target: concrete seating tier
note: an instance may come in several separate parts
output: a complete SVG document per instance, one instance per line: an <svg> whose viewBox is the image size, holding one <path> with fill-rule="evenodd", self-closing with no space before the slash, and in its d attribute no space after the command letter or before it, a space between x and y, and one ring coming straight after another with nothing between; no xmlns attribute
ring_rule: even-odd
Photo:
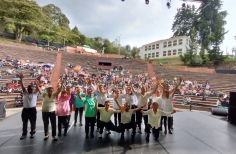
<svg viewBox="0 0 236 154"><path fill-rule="evenodd" d="M31 62L36 63L40 62L49 63L55 62L56 56L57 56L57 52L53 51L49 51L37 50L32 47L30 48L19 46L13 44L12 46L8 45L4 45L0 44L0 58L3 59L5 59L9 54L11 57L11 59L25 60L29 60ZM11 108L9 107L14 107L15 99L20 93L8 93L10 94L4 93L0 93L0 100L6 100L6 103L7 101L6 107ZM15 76L15 74L9 75L5 75L4 71L7 70L5 69L12 66L3 66L5 67L0 67L1 73L3 77L3 79L0 79L0 84L4 86L5 86L7 82L11 81ZM30 73L31 71L27 69L24 69L24 82L25 86L29 85L33 80L34 82L34 78L30 77Z"/></svg>
<svg viewBox="0 0 236 154"><path fill-rule="evenodd" d="M62 59L62 63L61 72L62 74L64 71L64 67L67 66L68 63L70 63L73 65L79 65L83 68L85 68L87 66L87 62L89 62L90 66L89 73L92 74L101 74L101 72L98 72L94 69L91 68L95 65L96 65L96 60L102 60L102 59L106 60L110 60L114 61L114 65L117 66L123 65L121 66L126 70L130 70L132 74L134 74L143 73L147 71L147 67L146 64L135 60L129 59L130 60L126 59L109 58L101 57L91 56L80 54L73 54L63 53Z"/></svg>
<svg viewBox="0 0 236 154"><path fill-rule="evenodd" d="M182 71L164 67L161 67L153 65L153 71L158 75L160 79L168 79L172 82L174 77L180 78L181 77L185 80L189 79L188 80L192 81L196 80L199 84L199 82L203 84L203 86L205 85L206 81L208 81L210 85L212 90L216 91L218 93L222 93L229 94L230 91L236 91L236 86L235 88L234 84L236 81L236 75L220 74L216 74L202 73L198 73ZM206 100L201 100L203 96L200 96L186 95L192 98L191 99L193 103L192 108L198 110L206 110L210 111L210 108L218 106L216 104L218 97L206 97ZM183 95L177 95L176 93L175 97L177 102L175 106L179 108L189 108L189 105L183 105L181 104L183 100Z"/></svg>

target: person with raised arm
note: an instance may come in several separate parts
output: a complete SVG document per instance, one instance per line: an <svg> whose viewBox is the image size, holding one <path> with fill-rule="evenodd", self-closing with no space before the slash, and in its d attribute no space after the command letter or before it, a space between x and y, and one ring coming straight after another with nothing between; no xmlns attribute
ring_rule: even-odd
<svg viewBox="0 0 236 154"><path fill-rule="evenodd" d="M37 111L36 107L37 103L37 99L38 93L42 93L41 92L39 88L38 82L35 82L36 86L36 87L35 91L33 85L28 85L26 90L23 81L24 76L21 72L19 75L21 87L23 92L23 108L21 116L23 124L22 135L20 138L21 140L25 138L27 135L28 120L30 121L31 129L30 134L31 134L30 138L34 138L34 136L36 132L36 129ZM39 79L43 76L41 75L35 80L41 80Z"/></svg>
<svg viewBox="0 0 236 154"><path fill-rule="evenodd" d="M151 127L153 129L153 133L156 141L157 139L158 141L159 136L160 122L161 116L166 116L176 113L176 112L174 109L172 112L166 113L168 112L163 112L162 110L158 109L159 106L157 102L153 102L152 105L152 109L150 109L147 111L140 110L142 111L140 112L144 115L148 115L149 118L148 123L146 127L145 131L147 135L146 136L146 141L149 142L150 131Z"/></svg>
<svg viewBox="0 0 236 154"><path fill-rule="evenodd" d="M74 119L74 126L76 126L77 122L78 112L79 114L80 127L81 125L82 127L82 119L84 107L85 94L83 92L81 87L77 86L76 93L74 96L74 104L75 108Z"/></svg>
<svg viewBox="0 0 236 154"><path fill-rule="evenodd" d="M93 90L89 90L87 91L88 95L85 99L84 101L85 115L85 130L86 138L89 138L89 125L90 127L90 137L93 138L94 138L94 126L96 122L97 108L97 103L94 97L94 93Z"/></svg>
<svg viewBox="0 0 236 154"><path fill-rule="evenodd" d="M114 99L117 105L122 112L121 113L121 123L118 127L117 130L117 132L121 133L121 139L125 138L124 137L125 128L126 129L131 129L132 127L132 131L131 140L134 141L134 139L136 132L136 123L132 121L131 122L131 118L132 114L141 109L141 107L139 108L134 109L130 109L130 107L129 103L125 103L124 105L124 109L122 109L121 105L118 103L117 98L119 97L115 97Z"/></svg>
<svg viewBox="0 0 236 154"><path fill-rule="evenodd" d="M70 88L64 89L61 88L63 87L60 87L58 93L60 93L61 94L57 96L56 99L58 102L57 108L56 110L56 114L58 117L58 136L61 136L62 123L65 128L64 129L64 136L68 135L67 134L68 127L69 121L69 117L71 112L70 105L71 92ZM62 84L63 86L63 83Z"/></svg>
<svg viewBox="0 0 236 154"><path fill-rule="evenodd" d="M175 88L170 91L169 90L169 86L164 84L163 88L163 90L164 88L162 97L163 103L163 111L168 113L173 111L174 109L174 107L172 101L174 96L177 89L180 85L182 81L182 78L180 78L178 83L175 87ZM164 133L167 134L166 121L168 124L168 128L169 134L173 134L172 130L171 130L173 122L173 118L172 115L167 115L169 116L163 116L164 121L164 125L165 129Z"/></svg>
<svg viewBox="0 0 236 154"><path fill-rule="evenodd" d="M46 88L46 93L45 91L42 95L43 99L42 108L42 115L44 126L44 131L45 135L44 140L47 140L49 137L49 119L51 123L52 135L54 141L57 141L56 130L56 111L55 113L56 105L56 100L55 100L58 95L60 91L59 87L56 92L54 92L54 88L50 85Z"/></svg>
<svg viewBox="0 0 236 154"><path fill-rule="evenodd" d="M109 130L109 134L110 134L110 130L112 131L116 131L117 127L113 124L111 120L110 120L112 115L115 113L121 113L121 110L116 110L112 108L110 108L110 102L108 101L105 102L105 107L97 107L97 110L100 111L101 119L100 123L99 138L102 138L102 135L104 127L106 127L107 130Z"/></svg>
<svg viewBox="0 0 236 154"><path fill-rule="evenodd" d="M143 110L147 111L148 109L148 105L147 107L148 100L156 91L158 87L158 85L157 83L155 89L151 92L147 92L145 87L143 85L141 88L141 92L136 92L136 91L132 85L132 81L130 85L132 89L132 90L137 97L138 101L138 108L142 107L142 111ZM136 122L139 128L139 133L142 134L141 128L141 124L142 118L143 117L145 126L146 127L148 120L148 116L143 116L142 116L141 109L139 110L137 110L136 115Z"/></svg>

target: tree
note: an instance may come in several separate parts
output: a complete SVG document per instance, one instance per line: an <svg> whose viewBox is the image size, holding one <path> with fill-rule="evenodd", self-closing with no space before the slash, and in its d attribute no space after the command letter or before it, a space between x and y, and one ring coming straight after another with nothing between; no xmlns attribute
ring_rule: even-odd
<svg viewBox="0 0 236 154"><path fill-rule="evenodd" d="M129 44L125 46L127 52L130 52L131 48Z"/></svg>
<svg viewBox="0 0 236 154"><path fill-rule="evenodd" d="M44 23L46 23L47 22L45 14L42 12L41 8L36 2L29 0L19 0L21 1L15 0L0 0L0 15L3 19L6 24L12 24L15 26L15 30L14 32L16 36L16 40L20 42L22 38L22 34L25 29L32 30L30 31L41 29L44 27Z"/></svg>
<svg viewBox="0 0 236 154"><path fill-rule="evenodd" d="M65 27L69 29L70 29L69 26L70 22L66 15L63 13L62 13L61 9L53 4L49 4L47 5L42 7L43 12L48 15L51 19L53 23L54 24L61 27Z"/></svg>
<svg viewBox="0 0 236 154"><path fill-rule="evenodd" d="M191 5L187 5L186 8L182 9L177 9L177 13L174 18L174 21L172 25L173 36L184 36L182 35L190 36L191 30L196 26L197 20L197 14L196 9L194 5L190 6Z"/></svg>
<svg viewBox="0 0 236 154"><path fill-rule="evenodd" d="M198 49L197 38L197 33L194 27L191 31L190 36L189 47L186 47L186 51L188 54L188 59L191 65L194 65L194 61L193 60L195 55L196 57Z"/></svg>
<svg viewBox="0 0 236 154"><path fill-rule="evenodd" d="M79 31L77 26L75 26L71 31L76 34L79 35L81 34L80 31Z"/></svg>
<svg viewBox="0 0 236 154"><path fill-rule="evenodd" d="M224 36L227 32L225 32L224 25L226 24L225 17L227 16L227 12L225 11L220 11L221 9L222 4L220 0L208 1L210 0L206 1L203 1L200 7L199 8L199 16L200 20L198 25L199 37L199 43L201 43L204 49L208 49L209 57L210 61L217 63L223 60L224 60L224 58L221 53L220 50L220 44L223 42Z"/></svg>
<svg viewBox="0 0 236 154"><path fill-rule="evenodd" d="M133 58L137 58L139 54L139 50L136 46L134 47L133 47L131 51L131 55Z"/></svg>
<svg viewBox="0 0 236 154"><path fill-rule="evenodd" d="M188 65L187 64L189 60L189 53L187 51L186 53L179 55L181 61L184 62L184 65Z"/></svg>

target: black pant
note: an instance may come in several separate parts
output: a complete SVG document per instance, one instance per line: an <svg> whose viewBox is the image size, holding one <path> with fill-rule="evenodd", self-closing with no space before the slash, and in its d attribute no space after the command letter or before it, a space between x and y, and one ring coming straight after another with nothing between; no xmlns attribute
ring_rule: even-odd
<svg viewBox="0 0 236 154"><path fill-rule="evenodd" d="M65 128L64 129L64 134L66 134L68 129L69 119L68 121L69 116L68 115L66 116L58 116L58 133L61 134L61 130L62 124L63 124Z"/></svg>
<svg viewBox="0 0 236 154"><path fill-rule="evenodd" d="M152 131L153 133L155 138L158 139L159 137L159 129L161 128L155 129L157 128L153 128L151 126L150 124L147 124L145 131L147 133L147 137L149 137L150 133L150 129L152 128L154 130Z"/></svg>
<svg viewBox="0 0 236 154"><path fill-rule="evenodd" d="M106 123L107 122L100 121L100 129L99 133L102 134L103 132L104 127L105 127L109 130L116 131L117 129L117 127L110 121Z"/></svg>
<svg viewBox="0 0 236 154"><path fill-rule="evenodd" d="M97 120L96 118L97 124L97 129L98 129L101 127L99 126L100 122L100 112L98 110L97 115ZM98 104L98 107L104 107L104 105L100 104Z"/></svg>
<svg viewBox="0 0 236 154"><path fill-rule="evenodd" d="M164 127L166 131L167 127L166 128L168 122L168 129L169 131L172 127L173 123L173 117L168 117L167 119L167 116L162 116L161 119L161 128L162 126L163 121L162 123L163 119L164 121Z"/></svg>
<svg viewBox="0 0 236 154"><path fill-rule="evenodd" d="M131 121L134 122L136 122L136 119L134 118L138 118L134 115L136 114L134 112L131 117ZM134 109L138 107L135 105L133 105L132 104L131 109Z"/></svg>
<svg viewBox="0 0 236 154"><path fill-rule="evenodd" d="M75 110L74 117L75 123L76 125L77 121L78 114L79 112L79 116L80 124L82 124L83 108L83 107L79 108L76 108Z"/></svg>
<svg viewBox="0 0 236 154"><path fill-rule="evenodd" d="M90 134L94 134L94 127L96 120L96 118L94 117L85 117L85 132L87 136L89 133L89 125L91 127Z"/></svg>
<svg viewBox="0 0 236 154"><path fill-rule="evenodd" d="M31 126L31 130L30 134L35 134L36 124L37 116L37 112L36 107L32 107L34 108L23 108L21 116L22 117L23 127L23 131L22 135L26 135L27 134L28 120L30 121Z"/></svg>
<svg viewBox="0 0 236 154"><path fill-rule="evenodd" d="M114 118L115 126L117 126L117 119L118 117L118 122L120 126L121 120L121 113L114 113Z"/></svg>
<svg viewBox="0 0 236 154"><path fill-rule="evenodd" d="M145 129L148 122L148 115L143 116L141 112L140 111L142 110L138 110L137 112L136 110L136 122L140 130L141 128L142 116L144 120L145 127Z"/></svg>
<svg viewBox="0 0 236 154"><path fill-rule="evenodd" d="M52 135L53 137L56 136L56 116L55 111L51 112L42 112L42 116L44 125L44 128L45 136L49 135L49 130L48 132L49 124L49 119L50 119L52 131Z"/></svg>
<svg viewBox="0 0 236 154"><path fill-rule="evenodd" d="M122 133L122 135L124 135L125 129L131 129L132 127L132 135L135 135L136 133L136 123L131 121L130 123L124 124L121 123L118 127L117 130L117 132Z"/></svg>

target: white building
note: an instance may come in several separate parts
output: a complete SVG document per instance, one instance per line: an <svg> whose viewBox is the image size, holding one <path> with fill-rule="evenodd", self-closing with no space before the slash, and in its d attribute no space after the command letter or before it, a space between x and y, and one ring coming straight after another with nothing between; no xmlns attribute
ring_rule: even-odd
<svg viewBox="0 0 236 154"><path fill-rule="evenodd" d="M140 50L139 55L141 58L142 59L149 57L149 59L157 59L168 58L179 57L179 55L186 52L186 46L188 46L189 42L189 37L185 36L176 36L178 37L174 37L167 39L163 40L159 40L151 43L146 44L139 48Z"/></svg>

